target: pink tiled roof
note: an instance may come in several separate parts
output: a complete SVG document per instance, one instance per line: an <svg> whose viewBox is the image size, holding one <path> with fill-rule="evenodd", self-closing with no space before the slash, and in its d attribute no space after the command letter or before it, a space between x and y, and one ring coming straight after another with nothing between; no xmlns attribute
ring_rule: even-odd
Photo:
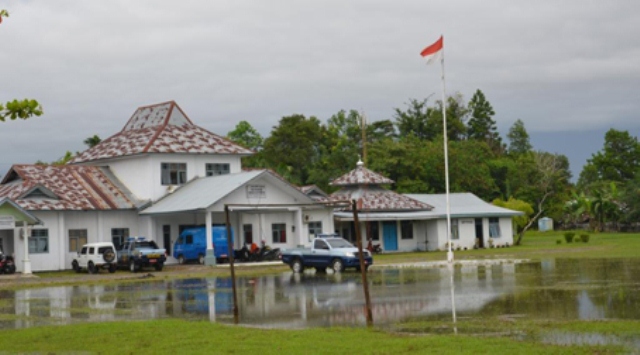
<svg viewBox="0 0 640 355"><path fill-rule="evenodd" d="M376 186L370 187L346 187L330 195L330 200L336 201L343 200L356 200L358 204L358 209L364 211L404 211L431 210L433 207L427 204L389 190L384 189Z"/></svg>
<svg viewBox="0 0 640 355"><path fill-rule="evenodd" d="M163 103L138 108L120 132L106 139L99 144L81 153L69 162L71 164L145 153L182 153L205 154L233 154L248 155L254 153L250 150L245 148L222 137L193 124L176 103L171 101Z"/></svg>
<svg viewBox="0 0 640 355"><path fill-rule="evenodd" d="M394 181L385 177L366 168L364 166L362 162L358 162L357 168L353 170L332 181L329 185L338 186L366 185L371 185L390 184L394 183Z"/></svg>
<svg viewBox="0 0 640 355"><path fill-rule="evenodd" d="M0 198L5 197L14 201L25 210L106 210L132 209L141 204L115 177L108 168L92 166L57 166L35 165L14 165L3 179L0 185Z"/></svg>

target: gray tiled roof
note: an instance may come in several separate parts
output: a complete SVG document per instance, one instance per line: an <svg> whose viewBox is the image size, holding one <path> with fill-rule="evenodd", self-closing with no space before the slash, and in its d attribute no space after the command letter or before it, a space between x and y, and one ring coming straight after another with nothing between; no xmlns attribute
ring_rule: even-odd
<svg viewBox="0 0 640 355"><path fill-rule="evenodd" d="M227 154L250 155L252 151L193 124L176 103L171 101L163 103L138 108L120 132L106 139L97 145L83 152L70 161L70 164L86 162L145 153L180 153L203 154Z"/></svg>
<svg viewBox="0 0 640 355"><path fill-rule="evenodd" d="M6 197L14 201L22 208L26 210L107 210L134 209L143 204L136 197L121 184L108 168L91 166L57 166L35 165L14 165L7 174L0 185L0 198Z"/></svg>

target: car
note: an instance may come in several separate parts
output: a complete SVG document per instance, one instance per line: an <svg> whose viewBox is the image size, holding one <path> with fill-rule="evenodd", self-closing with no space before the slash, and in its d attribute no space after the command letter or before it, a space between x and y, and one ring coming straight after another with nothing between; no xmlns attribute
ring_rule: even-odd
<svg viewBox="0 0 640 355"><path fill-rule="evenodd" d="M314 267L317 272L325 272L329 267L336 273L344 271L347 268L354 268L360 272L361 267L358 249L346 240L334 234L330 235L321 235L313 240L311 248L302 248L286 249L281 252L281 258L282 262L290 266L294 273L302 273L306 267ZM366 272L373 261L371 254L368 250L363 250L364 267Z"/></svg>
<svg viewBox="0 0 640 355"><path fill-rule="evenodd" d="M156 271L161 271L166 260L166 250L158 247L155 241L142 237L131 237L127 239L118 252L117 263L119 267L128 268L132 272L137 272L144 267L154 267Z"/></svg>
<svg viewBox="0 0 640 355"><path fill-rule="evenodd" d="M117 256L116 249L113 243L109 242L98 242L96 243L90 243L83 245L81 249L77 254L76 258L72 262L72 268L78 273L85 269L91 274L98 273L100 269L107 269L110 273L114 273L117 268Z"/></svg>

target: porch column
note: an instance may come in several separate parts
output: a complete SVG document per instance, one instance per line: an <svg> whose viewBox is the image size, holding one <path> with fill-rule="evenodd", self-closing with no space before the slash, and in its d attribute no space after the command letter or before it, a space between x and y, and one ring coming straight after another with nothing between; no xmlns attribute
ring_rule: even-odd
<svg viewBox="0 0 640 355"><path fill-rule="evenodd" d="M205 265L212 266L216 266L216 260L215 253L213 245L212 236L212 212L206 209L205 214L205 225L206 245L207 247L205 259Z"/></svg>
<svg viewBox="0 0 640 355"><path fill-rule="evenodd" d="M29 257L29 238L31 234L31 228L28 226L26 222L23 222L22 231L23 231L24 239L24 249L23 270L23 274L27 275L28 274L32 274L31 263Z"/></svg>
<svg viewBox="0 0 640 355"><path fill-rule="evenodd" d="M303 246L307 244L303 237L304 236L303 225L302 220L303 222L303 211L301 207L298 207L297 210L296 216L296 220L295 224L298 231L298 240L299 240L298 244L299 246Z"/></svg>

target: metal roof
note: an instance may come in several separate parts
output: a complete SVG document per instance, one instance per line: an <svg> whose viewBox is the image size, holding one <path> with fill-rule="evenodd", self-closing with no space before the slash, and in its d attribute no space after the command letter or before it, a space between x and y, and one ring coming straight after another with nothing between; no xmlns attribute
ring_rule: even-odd
<svg viewBox="0 0 640 355"><path fill-rule="evenodd" d="M370 185L390 184L394 183L394 181L385 177L366 168L364 166L363 162L359 161L357 164L357 168L351 171L332 181L329 185L336 186Z"/></svg>
<svg viewBox="0 0 640 355"><path fill-rule="evenodd" d="M17 165L13 165L3 180L0 189L0 198L7 198L12 200L22 208L29 211L38 210L107 210L134 209L145 203L137 199L111 172L108 167L85 166Z"/></svg>
<svg viewBox="0 0 640 355"><path fill-rule="evenodd" d="M140 214L159 214L180 212L203 211L217 203L230 194L250 182L260 177L267 177L272 183L277 184L285 188L290 188L291 193L297 195L300 200L309 203L313 203L313 200L298 189L280 178L268 170L251 170L233 174L219 175L195 179L180 187L170 194L157 201L151 206L140 212Z"/></svg>
<svg viewBox="0 0 640 355"><path fill-rule="evenodd" d="M522 212L499 207L484 201L472 193L449 193L450 203L450 212L452 217L490 217L511 216L522 215ZM438 214L438 216L446 216L446 194L404 194L407 196L422 202L428 203L434 206L433 212Z"/></svg>
<svg viewBox="0 0 640 355"><path fill-rule="evenodd" d="M418 220L439 219L446 218L446 194L405 194L404 196L410 197L416 200L431 204L433 208L432 210L396 212L388 212L366 211L359 213L358 218L363 221L382 221L405 220ZM493 205L488 203L471 193L454 193L450 195L450 210L452 218L491 217L509 217L524 214L519 211L515 211ZM335 219L347 221L353 220L353 216L352 212L340 211L334 213Z"/></svg>
<svg viewBox="0 0 640 355"><path fill-rule="evenodd" d="M79 163L147 153L179 153L202 154L226 154L249 155L254 153L252 151L195 125L191 121L174 101L138 108L120 132L106 139L97 145L81 153L71 160L69 164Z"/></svg>

